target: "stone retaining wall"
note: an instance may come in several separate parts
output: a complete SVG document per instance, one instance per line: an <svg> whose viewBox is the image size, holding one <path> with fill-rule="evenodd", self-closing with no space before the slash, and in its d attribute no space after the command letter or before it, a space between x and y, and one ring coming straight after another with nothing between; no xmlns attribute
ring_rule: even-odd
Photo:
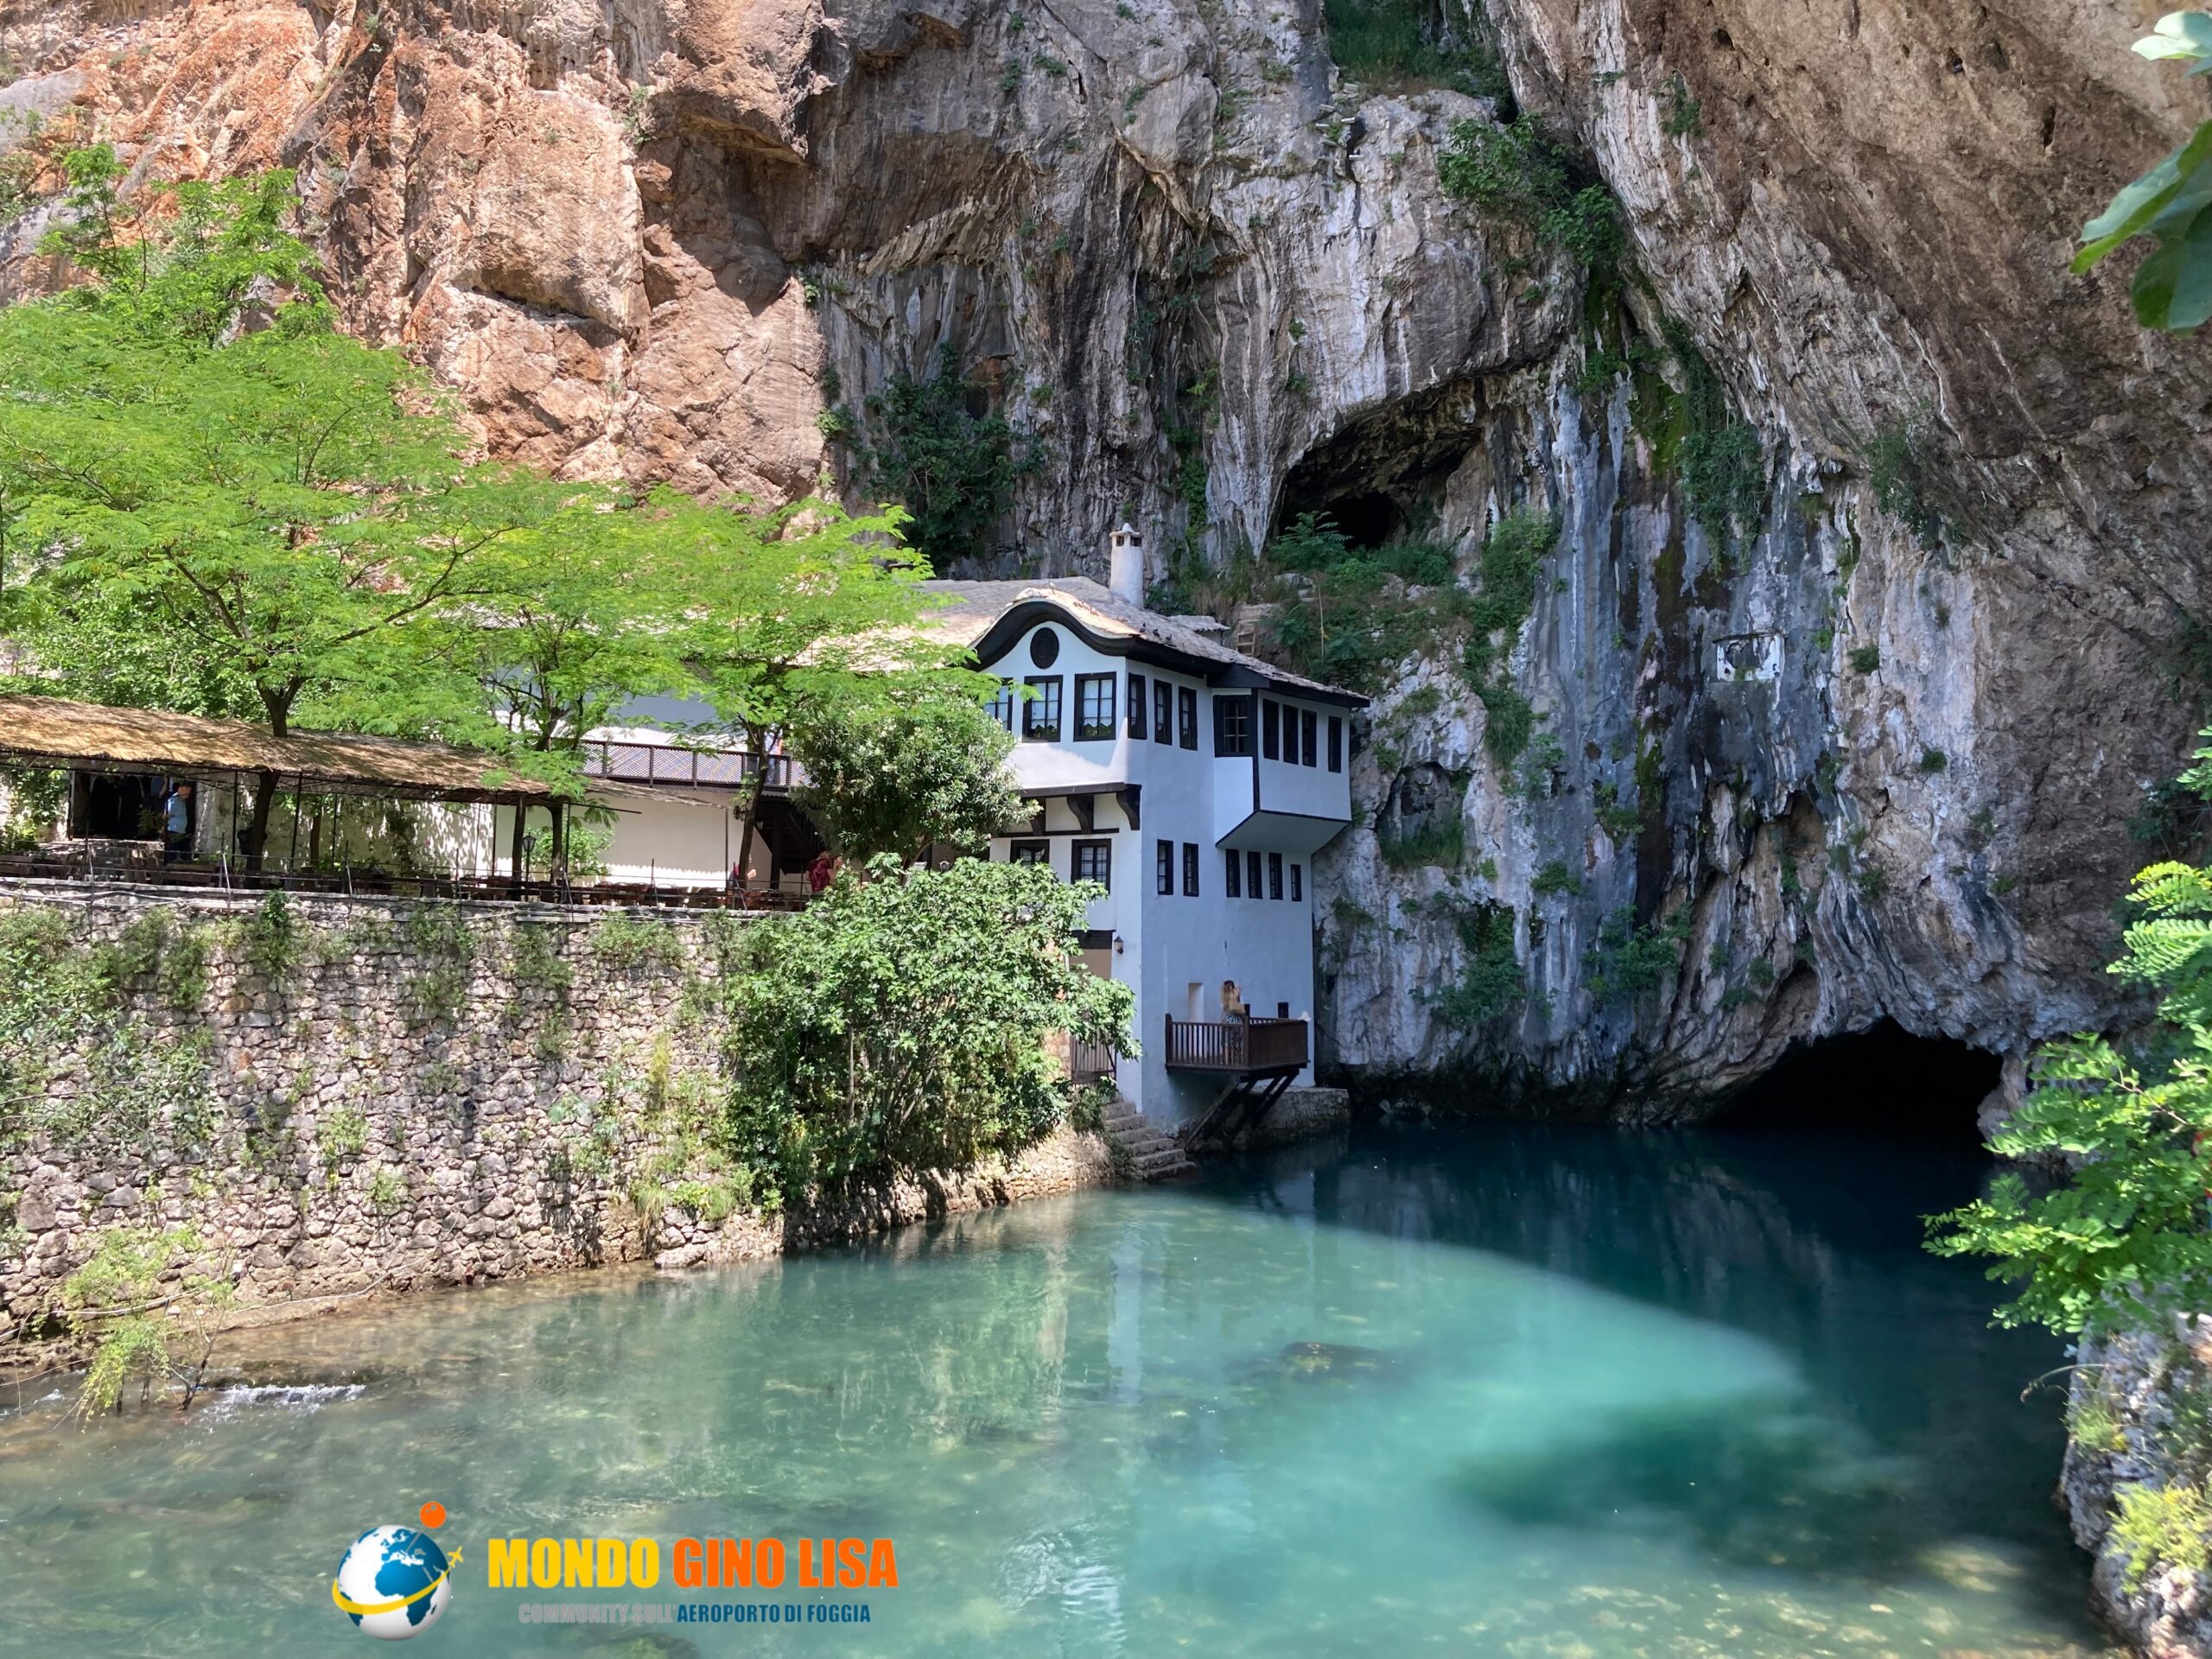
<svg viewBox="0 0 2212 1659"><path fill-rule="evenodd" d="M732 914L401 899L197 895L110 885L0 882L0 951L32 950L73 989L37 1018L0 1067L10 1096L0 1110L0 1340L49 1328L62 1283L108 1227L192 1230L200 1269L232 1274L242 1307L334 1294L459 1283L658 1255L669 1262L729 1258L1111 1179L1096 1136L1054 1135L1015 1163L906 1183L842 1211L768 1222L742 1211L707 1230L652 1182L681 1179L664 1157L720 1095L711 991L737 930L767 923ZM28 1001L0 1011L22 1036Z"/></svg>

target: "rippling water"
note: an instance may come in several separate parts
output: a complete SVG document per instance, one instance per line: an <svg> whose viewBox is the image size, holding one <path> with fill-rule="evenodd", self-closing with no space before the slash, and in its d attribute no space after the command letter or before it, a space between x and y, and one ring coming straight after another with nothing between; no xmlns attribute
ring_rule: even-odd
<svg viewBox="0 0 2212 1659"><path fill-rule="evenodd" d="M356 1533L441 1501L467 1561L425 1654L1327 1655L1422 1651L1511 1656L2088 1655L2102 1647L2082 1611L2086 1573L2050 1502L2061 1445L2058 1395L2020 1391L2061 1357L2049 1340L1986 1329L1988 1289L1974 1269L1922 1255L1917 1217L1969 1194L1981 1166L1929 1149L1825 1139L1488 1127L1372 1134L1210 1172L1192 1185L1052 1200L758 1268L673 1276L619 1270L420 1299L241 1340L256 1382L174 1416L67 1426L50 1397L0 1418L0 1649L62 1655L366 1652L328 1600L329 1575ZM485 1587L486 1536L890 1536L902 1586L867 1592L867 1628L524 1628L518 1593Z"/></svg>

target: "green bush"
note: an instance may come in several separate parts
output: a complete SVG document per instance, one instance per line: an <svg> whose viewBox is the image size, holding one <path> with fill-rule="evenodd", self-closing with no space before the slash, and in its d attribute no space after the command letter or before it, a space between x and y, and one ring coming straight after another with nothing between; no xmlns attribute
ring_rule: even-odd
<svg viewBox="0 0 2212 1659"><path fill-rule="evenodd" d="M1662 130L1669 137L1695 136L1701 131L1701 104L1691 93L1687 83L1679 73L1670 77L1667 90L1667 110L1662 124Z"/></svg>
<svg viewBox="0 0 2212 1659"><path fill-rule="evenodd" d="M668 969L682 966L683 960L683 944L674 927L667 922L617 912L605 918L592 926L588 942L595 955L607 966L625 969L642 968Z"/></svg>
<svg viewBox="0 0 2212 1659"><path fill-rule="evenodd" d="M1937 441L1932 415L1923 406L1907 416L1885 419L1864 442L1861 459L1879 509L1905 527L1924 550L1933 551L1939 546L1944 518L1941 505L1946 490L1939 472Z"/></svg>
<svg viewBox="0 0 2212 1659"><path fill-rule="evenodd" d="M1686 910L1669 921L1636 925L1633 908L1622 906L1605 918L1597 942L1584 954L1583 963L1586 982L1594 1000L1601 1004L1636 999L1661 988L1680 966L1682 947L1689 934L1689 919Z"/></svg>
<svg viewBox="0 0 2212 1659"><path fill-rule="evenodd" d="M1049 1129L1067 1110L1066 1078L1047 1041L1057 1032L1132 1054L1130 988L1084 970L1073 950L1096 886L1065 883L1041 867L962 861L940 872L879 859L861 876L849 871L801 916L757 924L747 937L742 965L726 985L727 1057L734 1079L722 1137L734 1164L747 1171L754 1189L787 1205L899 1171L957 1167L986 1153L1014 1151Z"/></svg>
<svg viewBox="0 0 2212 1659"><path fill-rule="evenodd" d="M1394 869L1454 867L1463 862L1465 849L1464 821L1456 814L1428 820L1409 833L1378 835L1378 850L1386 865Z"/></svg>
<svg viewBox="0 0 2212 1659"><path fill-rule="evenodd" d="M1581 882L1573 874L1564 861L1556 859L1547 862L1537 873L1531 881L1531 892L1541 896L1572 896L1581 892Z"/></svg>
<svg viewBox="0 0 2212 1659"><path fill-rule="evenodd" d="M1478 900L1459 911L1454 920L1465 957L1459 979L1439 991L1417 990L1416 996L1442 1025L1465 1033L1475 1032L1508 1013L1526 996L1526 984L1515 950L1516 913L1509 906Z"/></svg>
<svg viewBox="0 0 2212 1659"><path fill-rule="evenodd" d="M807 777L793 797L822 829L832 849L856 861L889 852L909 862L925 860L932 846L949 845L968 854L986 850L992 834L1026 816L1021 796L1007 782L1004 766L1014 741L985 710L964 697L923 694L894 704L821 709L803 719L794 729L789 747Z"/></svg>
<svg viewBox="0 0 2212 1659"><path fill-rule="evenodd" d="M1577 182L1579 168L1569 154L1548 136L1535 116L1524 111L1510 123L1497 124L1470 119L1454 124L1438 162L1440 182L1447 195L1469 202L1491 217L1520 226L1544 247L1564 254L1602 283L1611 283L1626 245L1618 203L1602 182Z"/></svg>
<svg viewBox="0 0 2212 1659"><path fill-rule="evenodd" d="M1427 651L1452 620L1458 599L1451 550L1427 540L1412 540L1372 549L1354 547L1327 514L1305 513L1275 537L1245 582L1248 592L1272 601L1276 607L1270 631L1275 654L1295 671L1371 693L1383 689L1399 663ZM1403 585L1445 590L1427 603L1408 604L1403 598Z"/></svg>
<svg viewBox="0 0 2212 1659"><path fill-rule="evenodd" d="M253 974L275 983L288 979L303 960L308 942L305 931L298 925L285 893L281 889L270 892L242 925L238 938L245 963Z"/></svg>
<svg viewBox="0 0 2212 1659"><path fill-rule="evenodd" d="M2122 1576L2122 1590L2133 1594L2156 1567L2177 1567L2201 1573L2212 1564L2212 1508L2201 1488L2177 1481L2160 1488L2133 1484L2120 1486L2111 1539L2128 1558Z"/></svg>
<svg viewBox="0 0 2212 1659"><path fill-rule="evenodd" d="M2205 1225L2205 1192L2212 1187L2212 1076L2202 1058L2212 1052L2212 869L2166 861L2148 867L2135 877L2117 977L2160 993L2156 1038L2133 1060L2101 1036L2082 1033L2044 1046L2034 1059L2035 1088L1989 1144L2001 1157L2038 1166L2062 1161L2071 1173L2048 1190L2034 1194L2018 1173L1999 1176L1982 1199L1929 1220L1929 1248L1942 1255L1990 1255L1989 1277L2018 1288L2015 1298L1997 1311L2003 1324L2040 1323L2064 1334L2164 1325L2174 1311L2212 1306L2212 1234ZM2184 778L2191 788L2212 797L2212 747Z"/></svg>
<svg viewBox="0 0 2212 1659"><path fill-rule="evenodd" d="M1424 0L1325 0L1324 12L1331 57L1346 74L1370 85L1391 88L1446 87L1478 97L1510 99L1511 87L1496 55L1484 42L1471 36L1465 45L1446 45L1429 21L1430 9Z"/></svg>
<svg viewBox="0 0 2212 1659"><path fill-rule="evenodd" d="M912 517L906 535L941 574L956 560L983 554L991 528L1005 511L1014 483L1033 467L1034 456L1015 457L1014 429L1001 414L975 415L968 407L972 387L958 372L957 353L949 342L940 347L933 375L920 379L901 371L863 404L877 435L859 447L867 488L904 506Z"/></svg>

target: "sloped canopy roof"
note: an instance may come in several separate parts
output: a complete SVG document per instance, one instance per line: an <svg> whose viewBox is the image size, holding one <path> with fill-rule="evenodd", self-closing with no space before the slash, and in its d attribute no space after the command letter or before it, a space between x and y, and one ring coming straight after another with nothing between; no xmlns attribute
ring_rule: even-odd
<svg viewBox="0 0 2212 1659"><path fill-rule="evenodd" d="M556 798L549 785L505 772L494 756L455 747L353 734L298 731L281 738L257 724L32 696L0 696L0 759L11 763L172 776L274 772L289 784L344 791L461 802L550 803Z"/></svg>
<svg viewBox="0 0 2212 1659"><path fill-rule="evenodd" d="M1069 577L1022 581L929 581L919 585L941 603L924 614L925 624L975 648L978 657L987 660L1047 607L1080 632L1094 649L1189 672L1223 686L1273 687L1290 695L1357 708L1368 701L1357 694L1304 677L1230 647L1217 637L1221 628L1210 619L1173 617L1134 605L1090 578Z"/></svg>

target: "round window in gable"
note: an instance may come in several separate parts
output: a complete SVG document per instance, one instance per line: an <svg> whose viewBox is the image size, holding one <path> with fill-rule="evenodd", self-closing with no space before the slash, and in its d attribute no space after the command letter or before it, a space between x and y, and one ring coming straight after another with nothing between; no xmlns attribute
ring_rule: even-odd
<svg viewBox="0 0 2212 1659"><path fill-rule="evenodd" d="M1033 665L1040 669L1049 668L1056 661L1059 652L1059 642L1056 632L1049 627L1040 627L1032 637L1030 643L1030 656Z"/></svg>

